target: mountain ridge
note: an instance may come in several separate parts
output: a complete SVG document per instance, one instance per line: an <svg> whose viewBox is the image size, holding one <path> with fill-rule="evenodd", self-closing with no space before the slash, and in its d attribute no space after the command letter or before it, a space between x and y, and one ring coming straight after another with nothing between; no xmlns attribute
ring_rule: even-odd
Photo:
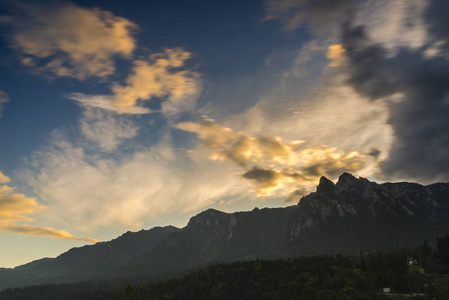
<svg viewBox="0 0 449 300"><path fill-rule="evenodd" d="M128 232L111 241L69 250L54 259L44 259L11 269L0 269L0 288L33 284L53 283L106 278L141 277L150 278L196 268L210 263L263 258L277 258L330 253L356 254L361 250L381 249L416 246L424 240L432 240L449 232L449 183L436 183L424 186L416 183L386 183L378 184L361 177L357 178L348 173L343 173L336 183L322 176L315 192L301 198L298 204L289 207L255 209L251 211L228 213L213 209L206 210L192 217L184 228L160 227L133 233Z"/></svg>

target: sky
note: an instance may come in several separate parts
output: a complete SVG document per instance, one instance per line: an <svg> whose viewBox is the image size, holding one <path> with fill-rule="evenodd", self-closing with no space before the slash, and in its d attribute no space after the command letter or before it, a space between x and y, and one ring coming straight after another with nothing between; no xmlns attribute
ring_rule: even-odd
<svg viewBox="0 0 449 300"><path fill-rule="evenodd" d="M279 207L297 204L304 195L314 191L321 175L335 181L344 171L376 181L412 181L424 184L449 181L449 2L442 0L267 0L226 1L184 0L119 1L103 0L79 1L44 1L4 0L0 5L0 267L13 267L43 257L54 257L71 248L109 240L126 232L168 225L184 227L192 216L208 208L229 212L248 210L258 207Z"/></svg>

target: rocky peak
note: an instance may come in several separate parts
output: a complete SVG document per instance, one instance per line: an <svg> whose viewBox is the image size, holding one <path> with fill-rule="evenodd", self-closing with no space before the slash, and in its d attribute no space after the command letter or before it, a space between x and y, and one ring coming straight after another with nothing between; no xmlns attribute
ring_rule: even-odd
<svg viewBox="0 0 449 300"><path fill-rule="evenodd" d="M317 192L320 193L330 193L334 191L335 185L332 181L323 176L320 179L319 184L317 187Z"/></svg>
<svg viewBox="0 0 449 300"><path fill-rule="evenodd" d="M340 192L341 192L349 188L355 188L360 187L366 183L370 183L367 179L363 178L357 178L351 174L346 172L341 175L340 176L337 183L336 184L336 189Z"/></svg>
<svg viewBox="0 0 449 300"><path fill-rule="evenodd" d="M229 214L211 208L206 210L191 218L187 225L187 227L203 226L203 225L208 226L212 226L216 227L217 226L221 223L226 223L225 220L229 219Z"/></svg>
<svg viewBox="0 0 449 300"><path fill-rule="evenodd" d="M337 184L353 184L357 182L359 180L356 177L349 173L346 173L346 172L339 176L339 178Z"/></svg>

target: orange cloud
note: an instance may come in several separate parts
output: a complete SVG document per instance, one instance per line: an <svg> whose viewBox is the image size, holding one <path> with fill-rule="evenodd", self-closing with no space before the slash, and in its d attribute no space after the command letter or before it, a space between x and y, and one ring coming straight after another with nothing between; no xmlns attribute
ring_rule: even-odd
<svg viewBox="0 0 449 300"><path fill-rule="evenodd" d="M21 63L31 68L37 72L44 73L59 77L70 77L83 80L89 77L104 77L112 74L115 70L113 58L116 54L129 59L135 48L135 41L131 33L138 28L135 24L126 19L115 16L109 12L98 9L88 9L66 2L67 3L47 4L37 3L26 5L17 4L18 10L17 16L9 18L9 23L12 28L11 43L23 56Z"/></svg>
<svg viewBox="0 0 449 300"><path fill-rule="evenodd" d="M211 119L203 119L196 122L184 122L177 125L178 129L195 133L210 151L210 159L217 160L231 160L246 170L242 177L254 183L256 187L254 191L258 196L297 195L297 191L310 191L316 184L321 176L333 178L346 171L353 172L365 167L366 156L356 152L347 153L334 147L329 147L325 145L310 145L303 141L283 142L280 137L258 136L251 136L242 132L237 132L229 128L218 125Z"/></svg>
<svg viewBox="0 0 449 300"><path fill-rule="evenodd" d="M81 238L73 235L63 230L57 230L53 228L45 227L40 227L28 225L9 225L4 228L6 231L19 234L34 236L44 236L53 238L57 239L61 239L68 240L73 239L92 243L96 243L101 242L97 239L85 238Z"/></svg>
<svg viewBox="0 0 449 300"><path fill-rule="evenodd" d="M10 178L2 173L2 171L0 171L0 183L6 183L10 182Z"/></svg>
<svg viewBox="0 0 449 300"><path fill-rule="evenodd" d="M331 60L329 64L330 67L336 67L340 65L341 65L344 60L344 54L346 51L343 47L342 45L336 44L337 45L332 45L328 47L327 57L330 61Z"/></svg>
<svg viewBox="0 0 449 300"><path fill-rule="evenodd" d="M138 101L150 100L154 97L167 97L166 101L162 104L162 112L165 114L174 114L180 111L193 109L197 96L201 90L199 80L200 74L194 71L180 70L178 68L182 67L187 59L191 58L192 54L180 48L167 49L162 53L154 54L149 56L148 60L135 60L131 75L126 79L126 85L114 84L112 90L115 95L115 104L119 109L120 112L125 113L134 109Z"/></svg>

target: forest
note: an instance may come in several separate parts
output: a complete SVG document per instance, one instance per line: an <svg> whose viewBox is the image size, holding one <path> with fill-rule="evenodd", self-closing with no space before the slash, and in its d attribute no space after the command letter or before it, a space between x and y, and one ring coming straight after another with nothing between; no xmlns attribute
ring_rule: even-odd
<svg viewBox="0 0 449 300"><path fill-rule="evenodd" d="M449 299L449 235L445 236L437 238L433 246L426 241L415 248L377 251L360 252L358 256L344 256L340 254L289 258L284 259L241 261L230 263L219 263L208 266L181 277L164 280L154 280L147 282L140 280L125 282L85 282L66 284L53 284L10 289L0 292L0 300L43 299L106 299L115 300L176 299L291 299L322 300L343 300L358 299L362 300L387 299L429 299L444 300Z"/></svg>

